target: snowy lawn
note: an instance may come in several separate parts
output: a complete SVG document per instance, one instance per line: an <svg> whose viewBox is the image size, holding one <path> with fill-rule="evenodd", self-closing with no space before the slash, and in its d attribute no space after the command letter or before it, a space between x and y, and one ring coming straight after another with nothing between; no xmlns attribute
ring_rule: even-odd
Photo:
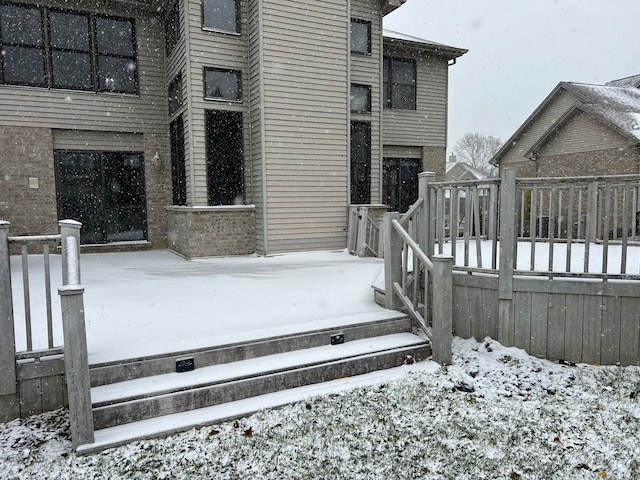
<svg viewBox="0 0 640 480"><path fill-rule="evenodd" d="M530 357L519 349L505 348L490 338L480 342L454 339L454 365L442 369L424 368L424 363L405 366L401 378L309 399L277 409L262 411L247 418L193 430L167 438L138 442L88 457L77 457L71 452L66 412L58 411L0 425L0 470L5 479L191 479L195 478L352 479L459 479L640 478L640 367L611 367L559 364Z"/></svg>

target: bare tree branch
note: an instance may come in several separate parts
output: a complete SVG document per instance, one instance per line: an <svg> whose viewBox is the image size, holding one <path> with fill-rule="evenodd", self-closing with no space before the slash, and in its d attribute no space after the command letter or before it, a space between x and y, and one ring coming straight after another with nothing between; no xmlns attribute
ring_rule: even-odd
<svg viewBox="0 0 640 480"><path fill-rule="evenodd" d="M494 168L489 162L493 156L499 149L502 145L502 141L498 138L491 136L487 136L477 133L466 133L456 144L453 150L459 161L467 163L477 169L485 172L489 172Z"/></svg>

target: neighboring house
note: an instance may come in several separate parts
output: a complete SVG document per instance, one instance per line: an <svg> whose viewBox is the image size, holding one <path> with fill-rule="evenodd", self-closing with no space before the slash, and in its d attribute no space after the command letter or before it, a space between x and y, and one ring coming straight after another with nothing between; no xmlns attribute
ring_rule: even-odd
<svg viewBox="0 0 640 480"><path fill-rule="evenodd" d="M445 180L450 181L481 180L490 177L490 174L475 168L466 162L458 161L453 162L447 162Z"/></svg>
<svg viewBox="0 0 640 480"><path fill-rule="evenodd" d="M348 205L389 203L394 210L404 208L421 170L433 170L444 176L447 112L448 66L467 51L391 32L382 32L382 16L402 5L405 0L353 0L349 2L266 0L138 0L96 2L47 0L0 3L0 40L3 50L0 88L0 218L10 221L12 234L35 234L55 231L57 219L72 218L83 222L82 243L117 248L170 248L187 257L252 253L271 254L288 251L345 248Z"/></svg>
<svg viewBox="0 0 640 480"><path fill-rule="evenodd" d="M561 82L496 154L491 162L501 168L516 168L518 177L544 177L625 174L640 174L640 74L600 85L592 85L569 82Z"/></svg>

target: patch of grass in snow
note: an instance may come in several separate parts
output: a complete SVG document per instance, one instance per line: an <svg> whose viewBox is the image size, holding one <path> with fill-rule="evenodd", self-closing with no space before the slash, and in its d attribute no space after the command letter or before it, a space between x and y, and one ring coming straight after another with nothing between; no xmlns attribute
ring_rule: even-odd
<svg viewBox="0 0 640 480"><path fill-rule="evenodd" d="M42 433L42 420L31 420L19 425L12 422L0 427L1 469L7 479L30 478L188 479L197 478L232 479L256 478L273 479L370 479L421 478L425 479L536 478L640 478L640 392L640 368L559 365L527 356L522 350L504 347L488 338L483 342L455 339L454 364L435 373L412 372L399 381L316 398L234 421L194 430L158 440L139 442L88 457L70 455L65 413L53 414L61 421L53 436ZM14 438L24 433L26 438L44 438L45 442L33 442L27 453ZM64 451L46 450L56 440L67 442ZM33 434L27 434L23 429L28 423Z"/></svg>

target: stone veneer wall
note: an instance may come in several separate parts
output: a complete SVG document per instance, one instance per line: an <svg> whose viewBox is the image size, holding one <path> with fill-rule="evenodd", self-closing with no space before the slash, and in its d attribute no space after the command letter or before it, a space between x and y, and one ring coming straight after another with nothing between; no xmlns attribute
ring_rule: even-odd
<svg viewBox="0 0 640 480"><path fill-rule="evenodd" d="M173 206L166 208L168 219L168 245L170 249L183 256L189 258L216 256L243 255L255 253L256 247L255 206L245 206L186 207Z"/></svg>
<svg viewBox="0 0 640 480"><path fill-rule="evenodd" d="M421 172L434 172L436 175L436 181L445 181L446 163L446 147L432 147L424 146L423 150L422 167Z"/></svg>

